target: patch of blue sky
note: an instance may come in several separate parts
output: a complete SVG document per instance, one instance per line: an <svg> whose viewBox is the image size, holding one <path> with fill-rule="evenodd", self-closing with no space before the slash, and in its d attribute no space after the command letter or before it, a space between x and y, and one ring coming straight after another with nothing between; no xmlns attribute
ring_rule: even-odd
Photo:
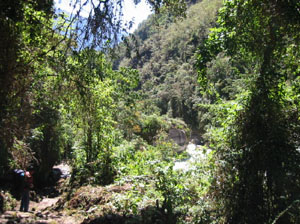
<svg viewBox="0 0 300 224"><path fill-rule="evenodd" d="M130 33L134 32L134 31L143 20L147 19L148 16L152 13L151 11L151 7L147 4L145 0L142 0L139 4L135 5L133 0L124 0L122 12L123 13L122 20L125 28L125 24L129 24L130 20L131 21L133 22L131 28L127 31ZM55 0L55 9L59 12L64 12L68 14L69 15L75 15L81 7L80 14L80 16L83 17L87 18L88 17L92 7L92 2L97 2L97 0L84 1L72 0ZM120 10L116 5L116 13L117 15L120 11ZM76 7L74 7L74 3L77 1Z"/></svg>

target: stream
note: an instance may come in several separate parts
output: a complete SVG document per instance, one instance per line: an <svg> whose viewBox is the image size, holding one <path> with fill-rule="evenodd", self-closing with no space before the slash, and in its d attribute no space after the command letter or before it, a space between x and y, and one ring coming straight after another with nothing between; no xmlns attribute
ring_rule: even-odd
<svg viewBox="0 0 300 224"><path fill-rule="evenodd" d="M174 166L173 169L176 170L180 170L187 171L193 168L195 163L195 162L199 161L204 160L206 159L208 155L211 151L210 149L204 149L204 147L200 145L192 144L194 143L189 143L186 148L186 152L188 153L188 158L186 159L176 161Z"/></svg>

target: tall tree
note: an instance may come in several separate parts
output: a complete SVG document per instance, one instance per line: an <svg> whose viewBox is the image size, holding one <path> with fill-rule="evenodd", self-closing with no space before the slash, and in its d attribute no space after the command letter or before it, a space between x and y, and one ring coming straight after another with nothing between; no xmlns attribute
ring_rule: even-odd
<svg viewBox="0 0 300 224"><path fill-rule="evenodd" d="M31 112L29 90L32 83L33 75L35 64L31 62L40 60L44 52L47 41L45 37L46 33L44 27L52 26L48 22L52 15L52 1L46 0L42 1L1 1L0 21L1 33L0 46L1 50L0 57L0 71L1 75L0 80L0 126L1 130L0 139L0 161L1 171L4 172L8 164L8 154L9 150L16 146L28 136Z"/></svg>
<svg viewBox="0 0 300 224"><path fill-rule="evenodd" d="M216 187L221 189L219 201L223 203L227 223L270 223L275 220L279 223L295 223L300 222L297 215L299 211L294 211L292 205L299 199L300 187L299 165L300 155L297 150L299 137L293 138L295 131L294 126L299 126L299 115L295 110L299 105L294 101L287 101L286 82L288 78L293 80L299 75L300 37L299 33L300 23L300 1L237 0L235 1L225 1L224 7L219 11L218 27L213 30L208 39L200 49L198 60L199 65L200 83L205 84L206 80L207 62L211 61L222 51L231 57L231 61L240 58L254 65L252 69L256 75L250 89L250 93L243 110L237 113L236 120L228 137L228 149L219 150L218 156L225 161L227 165L220 167L220 179Z"/></svg>
<svg viewBox="0 0 300 224"><path fill-rule="evenodd" d="M24 145L32 124L32 95L31 88L39 77L36 73L42 63L46 61L49 63L59 54L65 54L65 57L72 52L66 49L71 49L75 53L81 48L89 46L100 49L118 41L121 33L125 31L122 22L122 7L125 1L98 1L94 0L78 1L70 1L74 12L70 17L66 16L62 13L56 13L53 8L53 0L44 0L14 1L1 1L0 6L0 29L1 33L0 46L1 50L0 57L0 126L1 130L0 137L0 161L1 171L7 170L10 151L14 148L14 144L20 145ZM161 8L165 7L181 13L185 9L185 5L182 0L157 0L148 2L157 12ZM81 16L80 11L84 10L84 6L88 4L92 6L87 18ZM69 71L69 76L73 76L72 71ZM64 70L55 68L58 72ZM137 4L141 1L133 1ZM24 143L19 144L20 140Z"/></svg>

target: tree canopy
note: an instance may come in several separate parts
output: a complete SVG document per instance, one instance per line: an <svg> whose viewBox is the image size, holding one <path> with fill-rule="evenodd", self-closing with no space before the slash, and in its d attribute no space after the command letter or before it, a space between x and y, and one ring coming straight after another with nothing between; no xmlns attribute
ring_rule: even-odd
<svg viewBox="0 0 300 224"><path fill-rule="evenodd" d="M61 91L71 91L76 88L80 96L88 95L87 87L95 82L104 81L105 69L109 65L100 58L100 64L96 61L99 57L92 59L91 53L84 54L79 52L90 52L86 49L96 49L102 52L106 46L111 46L119 42L121 37L127 29L122 22L122 8L125 1L70 1L70 6L74 9L73 14L69 15L55 11L53 1L44 0L40 1L17 1L1 2L0 24L2 33L1 40L1 62L0 66L1 74L0 112L1 116L0 126L2 131L0 135L1 147L0 151L2 172L8 167L12 150L30 144L29 139L33 136L33 132L37 127L38 114L45 110L52 110L53 119L58 119L62 102L59 96ZM155 11L167 9L176 14L183 14L185 7L185 3L180 1L159 1L148 2ZM54 128L58 123L47 120L40 119L42 127L47 129L48 125L52 126L51 132L55 132L59 130ZM80 13L88 3L91 7L88 17L83 17ZM89 74L79 69L74 63L87 67ZM45 144L53 144L47 141L46 137L41 136ZM56 95L51 100L46 94ZM109 77L112 77L113 71L109 71ZM58 145L49 147L56 150ZM70 64L70 60L80 57ZM64 81L71 83L64 86ZM46 127L44 122L50 122ZM53 83L53 90L49 83ZM62 141L57 139L56 144ZM140 1L134 1L136 5ZM125 70L120 73L125 74ZM51 139L56 139L52 135Z"/></svg>
<svg viewBox="0 0 300 224"><path fill-rule="evenodd" d="M106 203L89 208L81 214L87 217L86 223L99 214L119 214L123 222L147 223L299 223L300 165L300 2L295 0L213 0L145 0L156 14L151 16L132 34L127 34L131 24L124 24L123 15L124 0L70 0L71 14L55 9L53 0L14 0L0 2L0 173L1 185L9 180L12 169L26 169L32 164L36 171L35 176L38 189L54 183L52 166L66 160L72 167L67 194L61 203L74 199L68 206L76 206L76 200L81 197L85 204ZM109 194L110 201L99 199L92 200L88 190ZM186 171L178 170L176 164L192 164ZM139 4L142 0L133 0L134 4Z"/></svg>
<svg viewBox="0 0 300 224"><path fill-rule="evenodd" d="M249 91L240 108L231 124L227 124L229 129L226 133L229 148L220 150L218 158L225 161L226 166L219 168L221 178L225 178L217 184L223 193L219 196L224 205L226 222L243 223L270 223L276 219L278 223L294 223L297 219L295 215L291 213L280 214L283 217L278 217L281 211L285 210L290 204L297 200L299 190L298 175L299 161L298 142L293 136L294 124L299 125L299 116L294 110L298 104L294 100L298 97L289 95L287 89L294 88L299 79L299 23L299 1L254 1L242 0L240 1L225 1L224 6L219 12L217 27L212 30L208 38L200 48L200 53L198 59L200 83L204 86L208 86L207 72L209 68L207 62L214 60L219 53L223 52L231 58L232 63L243 60L252 66L252 80L248 86ZM240 70L241 75L246 71Z"/></svg>

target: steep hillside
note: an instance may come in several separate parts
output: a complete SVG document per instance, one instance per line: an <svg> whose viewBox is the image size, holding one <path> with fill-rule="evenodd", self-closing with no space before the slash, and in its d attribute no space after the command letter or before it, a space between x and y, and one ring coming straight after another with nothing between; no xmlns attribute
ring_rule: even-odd
<svg viewBox="0 0 300 224"><path fill-rule="evenodd" d="M195 53L201 41L207 36L209 29L214 25L217 12L221 5L222 0L204 0L190 5L188 9L186 18L175 21L167 15L152 16L142 23L135 33L135 37L128 40L126 43L136 48L135 53L127 54L125 49L123 49L123 57L119 62L119 66L129 66L138 69L141 74L141 81L140 90L144 97L144 103L148 105L152 110L155 105L161 114L167 114L171 117L177 117L182 118L191 125L197 124L197 112L194 107L202 100L197 85L197 74L195 70Z"/></svg>

